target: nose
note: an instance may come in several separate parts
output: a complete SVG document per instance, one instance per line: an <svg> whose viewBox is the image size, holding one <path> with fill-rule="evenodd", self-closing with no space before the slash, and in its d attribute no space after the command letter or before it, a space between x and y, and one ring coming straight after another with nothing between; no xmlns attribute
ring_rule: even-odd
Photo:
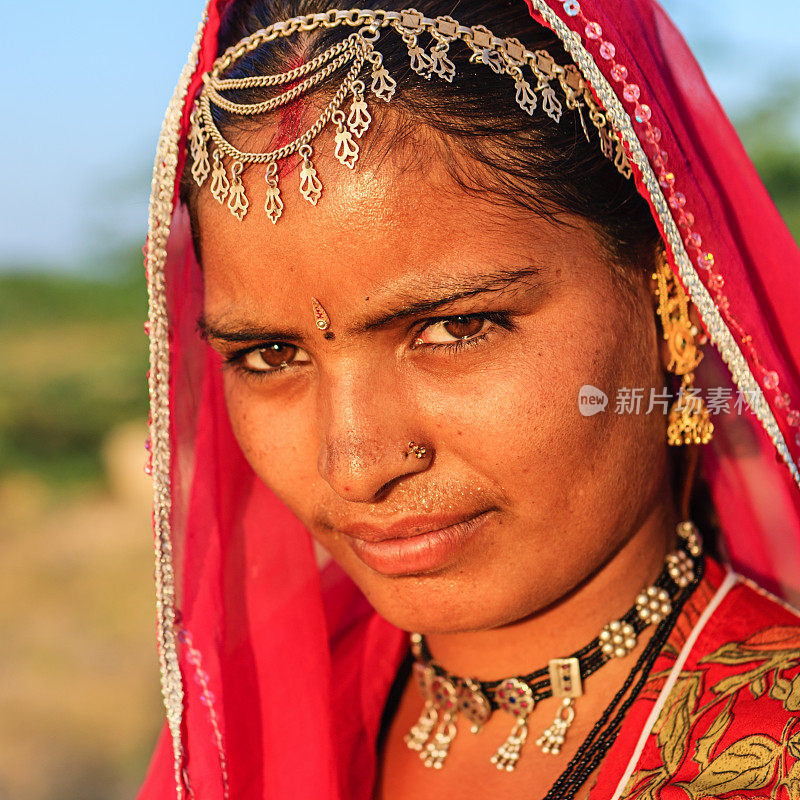
<svg viewBox="0 0 800 800"><path fill-rule="evenodd" d="M409 418L409 411L413 406L393 382L365 378L350 371L345 375L322 382L320 388L323 395L319 400L321 430L318 463L319 474L339 496L352 502L376 502L396 483L404 477L425 471L431 465L434 447L420 430L418 421Z"/></svg>

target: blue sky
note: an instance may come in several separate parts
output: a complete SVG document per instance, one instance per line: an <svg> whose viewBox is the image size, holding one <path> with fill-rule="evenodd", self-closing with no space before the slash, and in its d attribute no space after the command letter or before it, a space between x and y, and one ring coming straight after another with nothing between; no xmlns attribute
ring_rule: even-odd
<svg viewBox="0 0 800 800"><path fill-rule="evenodd" d="M198 0L138 0L134 3L87 0L73 4L51 0L21 3L4 0L2 12L2 47L8 71L0 89L4 118L2 134L2 171L6 190L0 193L0 268L21 264L81 268L101 246L144 238L150 166L163 112L192 40L202 6ZM661 0L695 50L723 104L734 118L759 99L761 84L777 81L781 76L800 77L800 1L784 0L756 3L751 0Z"/></svg>

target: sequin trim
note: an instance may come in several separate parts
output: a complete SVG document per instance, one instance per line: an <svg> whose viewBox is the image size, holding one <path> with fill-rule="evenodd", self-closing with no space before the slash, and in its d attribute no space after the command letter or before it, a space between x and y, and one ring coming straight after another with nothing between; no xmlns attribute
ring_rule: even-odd
<svg viewBox="0 0 800 800"><path fill-rule="evenodd" d="M226 758L222 734L218 721L215 705L215 697L209 686L209 677L202 665L202 656L200 652L194 645L190 632L183 627L178 634L179 641L185 646L188 661L195 669L194 679L201 691L201 701L207 709L217 748L224 799L229 800L229 785Z"/></svg>
<svg viewBox="0 0 800 800"><path fill-rule="evenodd" d="M653 139L654 150L653 165L649 161L631 120L615 90L583 43L580 34L569 27L544 0L530 0L533 8L562 41L564 46L596 93L612 125L625 143L630 161L638 167L661 223L681 279L697 308L711 339L731 372L732 378L745 397L752 398L751 406L789 470L796 483L800 486L800 470L795 462L762 390L742 353L725 320L738 332L759 370L766 390L777 390L779 379L777 373L766 369L752 345L752 339L730 313L730 302L722 291L724 279L714 268L714 255L703 249L702 237L693 229L694 218L685 206L685 197L676 190L675 176L666 169L668 154L659 146L660 132L649 122L653 111L642 101L641 88L628 80L628 69L615 59L616 47L603 36L602 26L585 17L578 1L560 0L566 14L583 25L587 41L595 41L602 50L600 57L610 62L612 78L622 85L622 98L632 106L636 120ZM778 391L777 407L787 412L787 422L792 428L800 424L800 413L791 408L791 397ZM687 250L692 250L700 267L708 272L719 309L696 271ZM671 206L679 210L678 221L672 217ZM680 234L679 225L685 228L685 237Z"/></svg>
<svg viewBox="0 0 800 800"><path fill-rule="evenodd" d="M174 569L170 523L172 502L170 480L171 449L170 434L169 379L170 372L168 323L164 271L173 206L183 108L189 85L197 66L201 41L207 18L207 8L199 24L190 53L165 114L156 152L149 209L147 250L145 263L149 300L150 371L149 375L151 466L154 490L153 525L154 533L158 647L162 692L173 748L177 799L181 800L184 794L181 733L184 693L177 649Z"/></svg>

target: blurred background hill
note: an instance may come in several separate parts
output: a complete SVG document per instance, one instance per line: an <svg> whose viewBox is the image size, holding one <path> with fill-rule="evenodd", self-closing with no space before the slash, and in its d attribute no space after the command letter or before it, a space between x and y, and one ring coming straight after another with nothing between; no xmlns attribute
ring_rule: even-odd
<svg viewBox="0 0 800 800"><path fill-rule="evenodd" d="M87 93L71 97L61 112L65 140L58 147L50 130L43 135L55 160L8 159L25 137L25 112L19 113L13 135L21 137L4 148L12 187L19 181L19 193L5 192L0 214L0 544L0 800L119 800L132 797L140 783L161 719L156 657L148 480L141 470L145 460L147 343L142 329L146 304L141 248L145 233L150 160L160 119L199 17L199 3L187 0L168 5L144 0L134 8L90 2L77 11L72 4L45 3L51 16L67 15L72 73L81 41L94 41ZM771 194L796 237L800 236L800 67L800 12L791 0L775 2L755 21L743 1L722 0L711 7L691 0L664 2L686 35L734 121ZM43 86L54 77L25 75L3 100L37 105L27 120L36 128ZM764 73L743 53L763 50L772 47ZM6 35L23 16L35 11L17 7L6 20ZM776 26L795 31L780 48L775 46ZM100 103L102 121L93 129L85 123ZM89 22L97 16L107 36L99 41Z"/></svg>

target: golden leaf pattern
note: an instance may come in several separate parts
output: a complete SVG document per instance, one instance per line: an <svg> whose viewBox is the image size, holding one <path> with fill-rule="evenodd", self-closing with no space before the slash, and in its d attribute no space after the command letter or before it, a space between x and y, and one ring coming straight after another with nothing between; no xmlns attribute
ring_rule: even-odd
<svg viewBox="0 0 800 800"><path fill-rule="evenodd" d="M790 690L788 695L784 701L784 707L788 710L794 712L800 711L800 675L794 678L790 686Z"/></svg>
<svg viewBox="0 0 800 800"><path fill-rule="evenodd" d="M784 782L789 796L790 800L800 800L800 761L797 761L789 771Z"/></svg>
<svg viewBox="0 0 800 800"><path fill-rule="evenodd" d="M699 765L704 766L708 764L712 753L716 745L724 734L728 727L732 719L731 709L733 698L731 696L722 712L715 719L704 736L698 740L695 752L694 759Z"/></svg>
<svg viewBox="0 0 800 800"><path fill-rule="evenodd" d="M690 715L696 704L699 688L699 674L691 673L685 677L681 676L669 696L668 701L662 710L654 727L666 768L672 773L683 760L686 743L690 728Z"/></svg>
<svg viewBox="0 0 800 800"><path fill-rule="evenodd" d="M765 797L800 800L800 700L800 626L773 625L759 630L740 641L727 641L698 660L695 667L681 671L651 731L660 761L640 759L639 769L631 776L621 800L660 800L665 787L671 787L670 798L744 800ZM655 672L649 677L656 691L642 693L653 701L670 669ZM675 652L665 650L667 660L674 660Z"/></svg>
<svg viewBox="0 0 800 800"><path fill-rule="evenodd" d="M761 674L750 683L750 690L754 697L757 698L763 695L767 687L767 680L765 675Z"/></svg>
<svg viewBox="0 0 800 800"><path fill-rule="evenodd" d="M776 764L781 752L780 743L767 736L755 734L736 741L708 764L695 779L687 784L681 784L692 799L713 797L733 791L762 789L769 785L775 771Z"/></svg>

